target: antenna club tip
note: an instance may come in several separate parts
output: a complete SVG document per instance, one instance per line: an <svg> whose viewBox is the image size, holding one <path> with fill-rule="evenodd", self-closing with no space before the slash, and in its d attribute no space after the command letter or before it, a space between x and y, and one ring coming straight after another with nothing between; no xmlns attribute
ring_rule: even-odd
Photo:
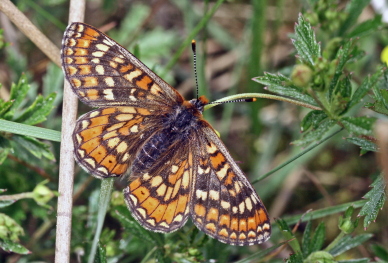
<svg viewBox="0 0 388 263"><path fill-rule="evenodd" d="M250 98L245 100L247 102L254 102L258 100L255 98Z"/></svg>
<svg viewBox="0 0 388 263"><path fill-rule="evenodd" d="M191 42L193 52L195 52L196 48L196 41L193 39Z"/></svg>

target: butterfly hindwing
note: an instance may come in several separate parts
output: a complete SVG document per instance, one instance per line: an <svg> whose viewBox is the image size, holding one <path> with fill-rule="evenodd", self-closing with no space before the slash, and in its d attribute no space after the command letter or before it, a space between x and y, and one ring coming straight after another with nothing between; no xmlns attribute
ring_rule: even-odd
<svg viewBox="0 0 388 263"><path fill-rule="evenodd" d="M183 101L182 96L173 88L154 73L139 60L128 51L113 40L93 27L89 25L81 23L72 23L65 31L61 56L62 58L62 65L67 79L70 83L73 90L82 102L95 107L120 106L135 106L147 104L162 105L172 105L179 101Z"/></svg>
<svg viewBox="0 0 388 263"><path fill-rule="evenodd" d="M142 149L144 155L149 155L149 158L136 159L133 163L131 177L134 179L124 191L124 197L129 208L132 214L143 227L153 231L166 233L174 231L182 227L188 219L190 194L193 175L192 170L193 156L184 145L171 144L164 148L163 145L155 145L158 140L151 137L146 143L151 147L144 146ZM161 151L151 151L152 148L157 148ZM152 137L157 137L161 134L156 134ZM143 154L140 151L139 155Z"/></svg>
<svg viewBox="0 0 388 263"><path fill-rule="evenodd" d="M202 132L198 137L199 142L193 150L197 152L197 156L194 169L195 178L190 207L190 213L194 223L198 228L214 238L226 243L234 245L249 245L261 243L265 241L269 238L271 232L269 218L265 208L255 191L241 170L231 157L226 148L211 127L203 127Z"/></svg>

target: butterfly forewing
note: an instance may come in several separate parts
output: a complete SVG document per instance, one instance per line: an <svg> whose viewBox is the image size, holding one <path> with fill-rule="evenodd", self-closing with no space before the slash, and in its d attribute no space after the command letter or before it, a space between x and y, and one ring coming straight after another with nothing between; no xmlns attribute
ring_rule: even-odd
<svg viewBox="0 0 388 263"><path fill-rule="evenodd" d="M81 101L91 106L103 107L110 106L123 106L147 104L159 104L172 105L179 101L183 100L182 96L135 57L128 51L113 40L93 27L82 23L74 23L69 25L64 35L62 53L62 62L65 74L73 89Z"/></svg>
<svg viewBox="0 0 388 263"><path fill-rule="evenodd" d="M225 243L236 245L251 245L261 243L267 240L271 233L269 217L264 206L250 183L237 165L231 157L226 148L211 127L203 127L202 132L198 137L198 143L193 150L196 152L198 157L194 169L196 175L195 179L190 207L190 212L194 222L197 227L209 235Z"/></svg>
<svg viewBox="0 0 388 263"><path fill-rule="evenodd" d="M87 104L98 108L80 117L77 121L73 135L75 160L87 171L98 178L118 177L130 173L130 183L124 191L125 200L129 209L140 224L148 230L166 233L182 228L190 215L198 228L219 241L233 245L249 245L261 243L268 239L271 231L268 215L259 197L212 128L202 117L203 106L209 102L204 97L188 102L173 88L165 82L128 51L113 40L93 27L82 23L73 23L65 30L61 56L64 73L73 90L80 100Z"/></svg>

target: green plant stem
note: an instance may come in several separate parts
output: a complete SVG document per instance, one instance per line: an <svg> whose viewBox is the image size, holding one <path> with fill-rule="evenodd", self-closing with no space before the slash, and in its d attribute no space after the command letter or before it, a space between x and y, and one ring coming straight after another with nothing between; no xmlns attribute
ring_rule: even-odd
<svg viewBox="0 0 388 263"><path fill-rule="evenodd" d="M157 247L153 247L145 256L140 263L143 263L148 262L148 261L153 253L157 250Z"/></svg>
<svg viewBox="0 0 388 263"><path fill-rule="evenodd" d="M287 161L278 166L272 170L256 179L257 180L252 181L252 184L258 183L260 181L264 179L270 175L274 173L287 165L291 163L300 157L313 149L321 144L334 136L343 130L343 128L341 128L341 129L327 136L318 142L305 149L305 150L293 157Z"/></svg>
<svg viewBox="0 0 388 263"><path fill-rule="evenodd" d="M337 237L323 250L328 252L329 251L336 246L341 239L346 235L342 230Z"/></svg>
<svg viewBox="0 0 388 263"><path fill-rule="evenodd" d="M184 50L184 49L188 47L192 40L199 32L208 22L217 10L219 7L225 0L218 0L214 5L209 12L208 11L197 25L190 33L182 43L177 50L173 57L166 66L160 75L163 78L170 69L175 65L179 58L182 54Z"/></svg>
<svg viewBox="0 0 388 263"><path fill-rule="evenodd" d="M242 99L255 98L260 98L269 99L287 102L291 103L295 105L301 106L315 110L322 110L321 108L302 102L287 98L279 96L269 94L259 93L241 93L243 94L238 94L230 96L225 97L219 100L215 101L210 104L208 104L204 107L205 109L206 110L213 107L226 102L230 102L234 100Z"/></svg>
<svg viewBox="0 0 388 263"><path fill-rule="evenodd" d="M88 263L93 263L94 261L95 255L97 250L98 244L102 230L103 225L105 218L106 213L109 206L110 201L113 188L114 178L109 178L101 181L101 186L99 204L99 208L97 217L97 225L92 245L90 255L89 253Z"/></svg>
<svg viewBox="0 0 388 263"><path fill-rule="evenodd" d="M33 198L33 192L25 192L27 193L23 193L11 195L0 195L0 201L16 201L21 199L32 198Z"/></svg>

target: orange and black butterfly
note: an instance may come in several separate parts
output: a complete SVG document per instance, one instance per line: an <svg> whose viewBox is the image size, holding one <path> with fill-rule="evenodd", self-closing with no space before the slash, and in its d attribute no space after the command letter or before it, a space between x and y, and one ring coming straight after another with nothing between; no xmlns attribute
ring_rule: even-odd
<svg viewBox="0 0 388 263"><path fill-rule="evenodd" d="M210 236L222 242L233 245L250 245L262 243L268 239L271 232L270 221L264 206L253 188L209 123L204 120L202 114L204 107L209 101L203 97L187 101L172 87L164 81L128 51L106 35L89 25L81 23L72 23L65 31L62 47L62 65L67 79L75 93L82 102L97 109L83 115L77 120L73 135L75 160L88 172L98 178L120 177L130 174L130 183L124 191L124 198L133 216L145 228L156 232L169 233L182 227L190 217L198 228Z"/></svg>

